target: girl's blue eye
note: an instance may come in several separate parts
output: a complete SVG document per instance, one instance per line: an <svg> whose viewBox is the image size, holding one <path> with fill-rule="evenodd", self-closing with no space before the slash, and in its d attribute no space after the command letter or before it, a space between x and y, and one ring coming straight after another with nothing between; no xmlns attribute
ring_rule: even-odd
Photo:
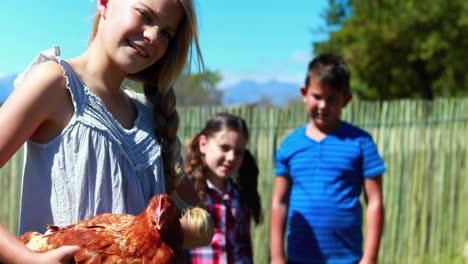
<svg viewBox="0 0 468 264"><path fill-rule="evenodd" d="M149 22L151 21L151 17L145 12L142 10L138 10L138 12L142 18L144 20L142 21Z"/></svg>
<svg viewBox="0 0 468 264"><path fill-rule="evenodd" d="M143 10L139 9L137 11L141 17L144 22L149 24L150 23L152 22L152 19L150 15ZM169 40L172 38L170 33L166 30L162 30L162 32L161 32L164 36L165 37Z"/></svg>

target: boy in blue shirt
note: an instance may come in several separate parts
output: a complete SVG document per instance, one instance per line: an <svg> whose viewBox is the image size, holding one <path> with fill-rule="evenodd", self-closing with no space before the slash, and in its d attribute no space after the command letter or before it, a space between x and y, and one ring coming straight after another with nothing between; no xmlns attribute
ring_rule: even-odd
<svg viewBox="0 0 468 264"><path fill-rule="evenodd" d="M384 214L382 195L382 174L386 169L370 134L355 126L340 120L340 112L352 98L349 88L350 73L346 64L340 57L329 54L322 54L310 62L305 84L301 91L306 108L311 121L289 134L282 142L276 154L275 182L271 204L270 243L271 263L377 263L378 251L383 228ZM364 251L362 249L362 207L359 200L363 186L367 200L366 223L366 235ZM287 261L283 249L283 242L286 217L289 225L287 247Z"/></svg>

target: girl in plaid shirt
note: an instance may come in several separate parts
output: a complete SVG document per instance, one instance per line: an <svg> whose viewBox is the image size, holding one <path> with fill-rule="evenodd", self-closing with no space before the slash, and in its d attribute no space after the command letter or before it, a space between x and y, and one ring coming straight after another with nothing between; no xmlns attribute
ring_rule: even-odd
<svg viewBox="0 0 468 264"><path fill-rule="evenodd" d="M219 113L209 119L201 132L194 136L187 147L185 162L185 168L188 175L198 192L207 210L211 214L215 227L215 233L209 246L194 249L187 251L187 258L189 263L197 264L240 263L253 263L250 229L250 219L253 218L257 224L262 220L260 197L257 191L258 168L253 157L246 148L248 137L248 131L245 121L240 117L225 113Z"/></svg>

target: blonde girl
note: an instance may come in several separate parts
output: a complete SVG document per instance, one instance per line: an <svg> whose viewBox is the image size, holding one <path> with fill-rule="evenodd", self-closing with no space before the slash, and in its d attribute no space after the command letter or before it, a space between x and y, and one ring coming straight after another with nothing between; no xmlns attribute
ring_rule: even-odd
<svg viewBox="0 0 468 264"><path fill-rule="evenodd" d="M140 214L153 195L160 193L170 193L180 208L189 208L199 204L198 195L185 175L180 154L181 145L176 135L179 121L175 106L175 98L171 85L181 72L192 53L192 46L196 49L199 65L203 66L198 43L197 23L192 0L97 0L97 13L89 46L81 56L65 61L60 58L60 48L56 47L41 53L15 81L15 90L0 109L0 168L26 141L26 149L20 220L20 234L30 230L44 231L46 224L67 225L104 212ZM203 210L189 210L181 221L185 233L184 246L188 248L208 244L211 239L212 229L209 218ZM145 96L119 88L126 77L143 83ZM4 243L0 253L0 259L9 262L12 258L3 257L14 243ZM0 236L0 243L4 242L7 236Z"/></svg>

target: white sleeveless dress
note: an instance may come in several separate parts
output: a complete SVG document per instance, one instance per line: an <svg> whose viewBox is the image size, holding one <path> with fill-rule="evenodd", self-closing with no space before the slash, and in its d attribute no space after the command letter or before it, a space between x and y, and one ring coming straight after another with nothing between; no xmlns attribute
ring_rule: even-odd
<svg viewBox="0 0 468 264"><path fill-rule="evenodd" d="M48 224L65 226L104 212L140 214L154 195L165 192L164 174L161 147L154 135L154 125L151 105L142 94L130 92L139 114L132 129L125 129L117 122L101 103L99 98L88 90L67 62L60 59L60 51L58 47L54 48L41 53L15 81L15 87L20 84L21 80L40 63L51 60L60 64L66 79L66 88L70 91L75 111L69 123L57 137L45 144L40 144L31 140L26 141L26 145L20 217L20 236L28 231L44 232Z"/></svg>

